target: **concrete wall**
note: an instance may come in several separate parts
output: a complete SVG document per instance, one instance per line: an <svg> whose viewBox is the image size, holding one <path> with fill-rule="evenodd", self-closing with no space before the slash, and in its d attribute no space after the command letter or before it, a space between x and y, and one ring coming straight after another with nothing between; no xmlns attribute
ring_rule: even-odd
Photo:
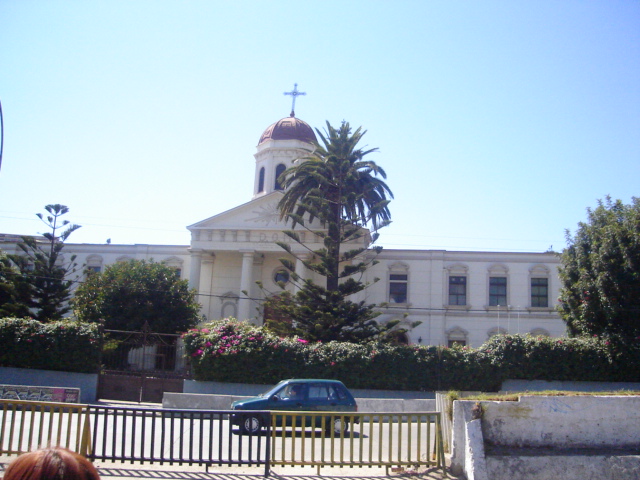
<svg viewBox="0 0 640 480"><path fill-rule="evenodd" d="M95 403L97 395L98 374L93 374L27 369L3 367L0 370L0 384L15 385L53 387L67 387L80 389L80 399L81 403Z"/></svg>
<svg viewBox="0 0 640 480"><path fill-rule="evenodd" d="M518 447L550 447L571 448L614 447L618 448L640 446L640 396L589 396L522 396L519 402L482 402L484 412L482 424L485 441L490 444Z"/></svg>
<svg viewBox="0 0 640 480"><path fill-rule="evenodd" d="M481 425L482 442L478 443L477 428L470 434L475 401L454 401L453 440L451 467L454 474L464 473L468 478L483 478L483 468L491 480L545 479L556 478L583 480L609 478L640 479L640 396L594 396L522 396L518 402L480 402L483 410Z"/></svg>
<svg viewBox="0 0 640 480"><path fill-rule="evenodd" d="M220 410L227 410L231 408L231 403L237 400L246 398L249 396L231 395L199 394L175 393L165 392L163 396L162 408L173 409L197 409ZM385 399L355 398L358 405L358 411L363 412L392 413L435 411L435 400L429 399Z"/></svg>
<svg viewBox="0 0 640 480"><path fill-rule="evenodd" d="M183 393L204 394L232 395L249 396L256 396L267 391L275 385L246 384L236 383L212 382L204 382L185 379ZM396 399L435 399L435 392L415 391L372 390L360 389L349 389L355 398Z"/></svg>
<svg viewBox="0 0 640 480"><path fill-rule="evenodd" d="M622 390L635 391L640 391L640 383L620 382L584 382L572 381L518 380L507 380L503 382L501 393L516 392L527 392L556 390L561 391L592 392L614 392Z"/></svg>

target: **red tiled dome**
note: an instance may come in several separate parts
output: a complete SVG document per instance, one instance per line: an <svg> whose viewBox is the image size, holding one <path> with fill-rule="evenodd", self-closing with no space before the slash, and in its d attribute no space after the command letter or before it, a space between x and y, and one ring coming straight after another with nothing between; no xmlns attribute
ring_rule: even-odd
<svg viewBox="0 0 640 480"><path fill-rule="evenodd" d="M298 140L309 143L313 143L317 141L317 139L313 130L307 123L293 116L290 116L282 119L271 125L263 132L258 144L260 144L269 139L278 140Z"/></svg>

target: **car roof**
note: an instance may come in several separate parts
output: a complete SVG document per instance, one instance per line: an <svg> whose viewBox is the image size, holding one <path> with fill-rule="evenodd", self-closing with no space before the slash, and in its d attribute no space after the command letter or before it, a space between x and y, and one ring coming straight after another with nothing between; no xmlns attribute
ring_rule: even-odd
<svg viewBox="0 0 640 480"><path fill-rule="evenodd" d="M308 383L338 383L342 384L342 382L338 380L330 379L289 379L285 381L287 382L291 382Z"/></svg>

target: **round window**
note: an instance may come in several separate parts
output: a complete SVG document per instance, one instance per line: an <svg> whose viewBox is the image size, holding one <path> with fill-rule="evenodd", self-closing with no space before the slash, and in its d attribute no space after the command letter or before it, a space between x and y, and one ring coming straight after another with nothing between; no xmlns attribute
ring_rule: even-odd
<svg viewBox="0 0 640 480"><path fill-rule="evenodd" d="M275 283L287 283L289 280L289 272L285 270L278 270L274 275L274 279Z"/></svg>

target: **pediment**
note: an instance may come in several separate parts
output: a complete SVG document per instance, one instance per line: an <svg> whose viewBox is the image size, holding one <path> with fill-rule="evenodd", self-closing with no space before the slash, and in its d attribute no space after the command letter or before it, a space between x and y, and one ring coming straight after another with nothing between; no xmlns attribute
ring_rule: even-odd
<svg viewBox="0 0 640 480"><path fill-rule="evenodd" d="M282 196L281 192L274 192L208 218L187 227L189 231L200 230L283 230L288 228L282 219L280 220L277 205Z"/></svg>
<svg viewBox="0 0 640 480"><path fill-rule="evenodd" d="M207 251L228 250L241 250L282 251L276 242L282 242L294 244L293 240L284 234L283 230L290 230L290 225L280 219L277 205L282 196L282 192L274 192L186 227L191 233L191 248ZM296 230L307 247L314 249L321 248L323 242L321 238L298 226ZM315 230L322 230L317 220L310 226Z"/></svg>

